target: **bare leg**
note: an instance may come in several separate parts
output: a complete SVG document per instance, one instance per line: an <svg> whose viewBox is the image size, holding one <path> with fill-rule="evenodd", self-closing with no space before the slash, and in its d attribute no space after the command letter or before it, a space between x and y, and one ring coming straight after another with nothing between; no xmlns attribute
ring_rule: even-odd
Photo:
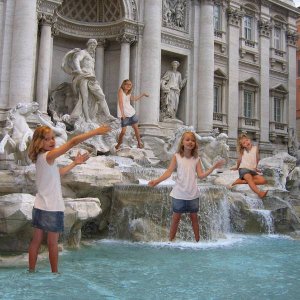
<svg viewBox="0 0 300 300"><path fill-rule="evenodd" d="M48 244L49 258L51 269L52 272L57 273L58 271L58 243L59 233L57 232L48 232L47 243Z"/></svg>
<svg viewBox="0 0 300 300"><path fill-rule="evenodd" d="M256 185L262 185L267 183L266 179L263 176L259 175L255 175L254 177L253 175L253 180ZM229 187L230 188L234 186L234 185L241 184L247 184L247 181L243 179L238 178L237 180L232 183Z"/></svg>
<svg viewBox="0 0 300 300"><path fill-rule="evenodd" d="M123 141L123 138L126 132L127 127L122 127L121 133L120 134L118 138L118 142L116 146L115 147L115 148L117 151L120 147Z"/></svg>
<svg viewBox="0 0 300 300"><path fill-rule="evenodd" d="M169 239L171 241L175 238L179 223L181 218L181 214L179 213L173 213L172 218L172 223L171 223Z"/></svg>
<svg viewBox="0 0 300 300"><path fill-rule="evenodd" d="M234 186L234 185L241 184L246 184L247 182L248 181L239 178L235 180L229 187L230 188Z"/></svg>
<svg viewBox="0 0 300 300"><path fill-rule="evenodd" d="M192 224L192 226L196 242L198 242L200 238L199 230L199 226L197 213L190 213L190 217Z"/></svg>
<svg viewBox="0 0 300 300"><path fill-rule="evenodd" d="M252 175L250 174L246 174L245 173L244 178L247 182L249 186L252 190L253 191L261 198L265 197L268 191L262 191L258 189L254 181L254 179ZM260 175L255 175L258 176Z"/></svg>
<svg viewBox="0 0 300 300"><path fill-rule="evenodd" d="M80 84L80 92L82 99L82 106L84 117L85 115L86 122L90 122L91 121L89 113L88 102L88 89L87 80L82 80Z"/></svg>
<svg viewBox="0 0 300 300"><path fill-rule="evenodd" d="M139 131L137 122L136 124L133 124L132 126L134 130L135 134L138 144L138 148L143 148L143 145L141 140Z"/></svg>
<svg viewBox="0 0 300 300"><path fill-rule="evenodd" d="M35 227L33 237L30 244L29 249L29 271L34 273L37 260L39 249L43 239L43 230L36 228Z"/></svg>

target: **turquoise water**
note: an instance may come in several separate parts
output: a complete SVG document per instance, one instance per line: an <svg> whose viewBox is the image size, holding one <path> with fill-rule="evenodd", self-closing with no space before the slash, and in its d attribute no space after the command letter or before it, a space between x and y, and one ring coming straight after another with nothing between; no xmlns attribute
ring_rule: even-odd
<svg viewBox="0 0 300 300"><path fill-rule="evenodd" d="M50 274L48 261L39 261L37 273L28 274L24 267L13 267L1 268L0 277L0 299L122 299L295 299L299 299L300 273L300 242L281 236L272 235L258 236L233 235L222 241L193 243L180 242L170 243L134 243L106 240L96 241L75 251L64 251L60 257L60 275Z"/></svg>

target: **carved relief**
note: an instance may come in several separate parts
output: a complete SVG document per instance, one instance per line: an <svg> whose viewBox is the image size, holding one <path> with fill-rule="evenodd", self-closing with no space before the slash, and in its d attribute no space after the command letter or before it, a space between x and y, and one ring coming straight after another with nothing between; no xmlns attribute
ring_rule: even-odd
<svg viewBox="0 0 300 300"><path fill-rule="evenodd" d="M174 29L187 31L187 0L163 0L162 7L162 16L163 26Z"/></svg>

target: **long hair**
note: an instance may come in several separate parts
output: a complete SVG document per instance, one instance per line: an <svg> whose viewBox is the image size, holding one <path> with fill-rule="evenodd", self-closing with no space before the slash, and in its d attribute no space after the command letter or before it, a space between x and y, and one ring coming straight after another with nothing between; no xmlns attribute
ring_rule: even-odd
<svg viewBox="0 0 300 300"><path fill-rule="evenodd" d="M125 85L128 83L131 83L131 88L130 89L126 94L127 95L131 94L132 90L132 82L128 79L127 79L123 80L123 81L120 88L122 89L125 94Z"/></svg>
<svg viewBox="0 0 300 300"><path fill-rule="evenodd" d="M178 146L177 153L179 153L182 158L184 155L184 148L183 141L186 135L192 135L195 141L195 145L194 149L192 149L191 155L195 158L199 157L198 156L198 145L195 133L191 131L187 131L182 134L182 135Z"/></svg>
<svg viewBox="0 0 300 300"><path fill-rule="evenodd" d="M33 137L28 149L28 155L31 160L35 163L37 159L37 157L42 151L43 153L43 141L45 137L46 134L52 131L52 129L47 126L39 126L41 127L37 127L34 132Z"/></svg>
<svg viewBox="0 0 300 300"><path fill-rule="evenodd" d="M242 145L242 140L245 139L250 139L250 137L245 133L243 133L239 135L237 142L237 152L241 155L243 154L244 150L244 149Z"/></svg>

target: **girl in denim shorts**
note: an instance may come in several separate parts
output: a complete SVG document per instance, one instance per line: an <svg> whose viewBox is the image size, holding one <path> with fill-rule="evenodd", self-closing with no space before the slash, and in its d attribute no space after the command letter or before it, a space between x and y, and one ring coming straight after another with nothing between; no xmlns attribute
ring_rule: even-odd
<svg viewBox="0 0 300 300"><path fill-rule="evenodd" d="M65 174L77 165L85 162L89 157L88 152L82 155L78 153L73 162L65 167L58 168L55 159L64 154L73 147L91 137L109 132L110 128L106 126L99 127L95 129L80 135L74 137L70 140L57 148L55 148L55 139L53 130L46 126L40 126L35 131L28 152L29 157L36 165L36 180L37 192L32 213L32 224L34 228L33 237L29 247L29 272L34 272L40 246L42 242L44 232L47 232L47 241L49 253L49 259L52 272L58 273L58 243L59 233L63 231L64 227L64 202L62 196L60 176Z"/></svg>
<svg viewBox="0 0 300 300"><path fill-rule="evenodd" d="M262 175L258 174L257 165L259 161L259 154L258 147L253 145L249 137L244 133L239 136L237 144L237 149L239 156L237 162L237 166L230 169L239 171L239 178L232 183L228 188L232 188L234 185L241 184L248 184L251 189L261 198L263 198L268 194L268 190L263 191L256 186L259 185L263 185L267 183L266 179Z"/></svg>
<svg viewBox="0 0 300 300"><path fill-rule="evenodd" d="M138 143L137 148L144 148L141 140L139 131L138 126L138 119L136 115L136 112L134 108L130 103L130 101L136 101L140 99L145 96L146 97L150 97L145 92L138 96L134 96L131 94L132 90L132 84L130 80L126 78L122 83L119 89L118 94L118 103L117 112L118 116L121 120L121 127L122 127L120 135L119 135L117 144L115 147L116 150L119 150L121 145L123 141L123 138L126 132L127 126L131 126L134 130L136 138Z"/></svg>
<svg viewBox="0 0 300 300"><path fill-rule="evenodd" d="M197 186L197 176L201 179L206 177L215 169L220 167L224 164L224 160L219 161L212 166L209 170L203 171L198 153L198 148L195 133L187 130L182 136L177 151L173 157L168 168L159 178L149 181L148 185L153 187L170 177L175 169L177 169L177 177L175 185L170 194L172 198L173 213L169 237L171 242L175 237L182 213L189 213L194 233L195 239L198 242L200 238L199 231L199 227L197 213L199 209L199 190Z"/></svg>

